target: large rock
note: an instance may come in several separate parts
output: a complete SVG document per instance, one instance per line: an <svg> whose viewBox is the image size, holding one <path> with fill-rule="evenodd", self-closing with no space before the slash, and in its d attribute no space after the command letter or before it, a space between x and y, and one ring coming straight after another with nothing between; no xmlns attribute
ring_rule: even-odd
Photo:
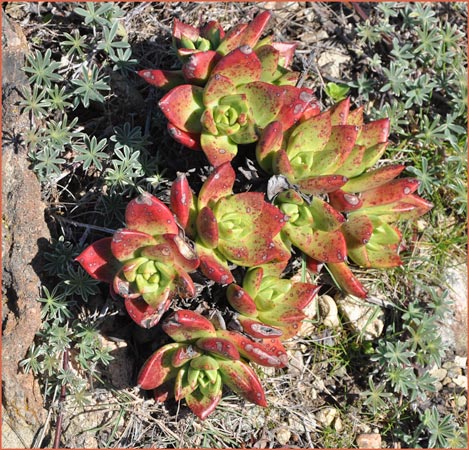
<svg viewBox="0 0 469 450"><path fill-rule="evenodd" d="M449 297L453 304L450 312L441 325L440 331L443 341L456 355L464 357L468 355L468 285L467 264L461 263L445 270L443 274L445 285L449 290Z"/></svg>
<svg viewBox="0 0 469 450"><path fill-rule="evenodd" d="M35 176L28 168L28 162L25 149L21 144L20 134L30 126L28 117L20 114L17 104L20 99L19 89L28 83L21 69L24 63L24 55L27 50L26 40L20 28L3 16L3 138L2 161L2 256L3 260L2 313L3 346L2 359L2 397L3 409L2 444L3 448L31 447L38 430L44 422L45 416L38 384L31 374L23 374L18 363L24 359L37 331L41 326L40 305L37 300L40 293L41 252L39 243L46 242L49 234L44 218L45 205L41 201L40 186Z"/></svg>

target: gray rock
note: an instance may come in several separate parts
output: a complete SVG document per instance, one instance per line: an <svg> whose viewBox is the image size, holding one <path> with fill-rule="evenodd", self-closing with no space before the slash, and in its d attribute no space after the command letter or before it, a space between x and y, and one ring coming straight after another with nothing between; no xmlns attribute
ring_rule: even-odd
<svg viewBox="0 0 469 450"><path fill-rule="evenodd" d="M442 323L440 332L444 343L459 356L467 357L468 353L467 349L468 337L467 331L468 329L468 313L467 306L468 302L467 287L467 264L460 264L460 265L447 269L443 276L446 286L449 290L451 299L453 302L452 311L448 318Z"/></svg>
<svg viewBox="0 0 469 450"><path fill-rule="evenodd" d="M33 446L35 436L45 419L45 410L41 407L43 403L38 384L31 374L22 373L18 363L24 359L37 331L41 326L40 305L38 301L42 263L41 254L42 243L46 243L49 237L49 232L44 219L45 206L41 200L40 186L35 176L28 168L27 152L22 146L18 134L30 127L27 115L21 115L16 105L20 98L18 90L27 83L24 73L20 70L24 63L24 56L27 49L26 39L19 26L9 21L4 14L2 21L3 29L3 136L2 163L2 256L3 260L2 311L3 339L2 366L3 424L2 432L4 448Z"/></svg>

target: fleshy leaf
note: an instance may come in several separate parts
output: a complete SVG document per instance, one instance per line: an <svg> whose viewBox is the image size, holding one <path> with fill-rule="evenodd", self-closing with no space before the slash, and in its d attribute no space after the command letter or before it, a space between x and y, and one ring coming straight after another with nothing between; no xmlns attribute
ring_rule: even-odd
<svg viewBox="0 0 469 450"><path fill-rule="evenodd" d="M233 84L237 86L259 80L262 72L261 62L251 47L247 45L244 45L232 51L218 62L212 72L212 78L218 74L222 75L228 78Z"/></svg>
<svg viewBox="0 0 469 450"><path fill-rule="evenodd" d="M127 228L133 230L137 230L150 235L174 234L178 234L178 227L171 212L167 206L154 196L145 191L136 198L131 201L128 205L125 212L125 217Z"/></svg>
<svg viewBox="0 0 469 450"><path fill-rule="evenodd" d="M260 80L266 82L271 82L274 78L277 71L280 55L279 51L270 45L263 45L263 46L255 50L258 57L261 62L262 67L262 71L261 75Z"/></svg>
<svg viewBox="0 0 469 450"><path fill-rule="evenodd" d="M328 263L327 266L328 269L337 283L338 283L339 287L349 294L362 298L366 298L367 293L363 286L353 274L351 270L348 265L344 262L340 263Z"/></svg>
<svg viewBox="0 0 469 450"><path fill-rule="evenodd" d="M433 204L422 198L414 194L409 194L403 199L399 201L387 204L364 208L356 212L358 214L363 214L376 215L386 222L393 222L399 220L405 220L414 219L428 212L433 206Z"/></svg>
<svg viewBox="0 0 469 450"><path fill-rule="evenodd" d="M193 206L193 195L186 177L185 174L179 173L176 179L171 186L170 197L170 203L171 209L183 229L186 229L189 223L190 213Z"/></svg>
<svg viewBox="0 0 469 450"><path fill-rule="evenodd" d="M232 189L235 182L235 172L230 163L225 163L225 164L218 166L210 175L204 183L200 191L198 198L198 206L199 210L206 206L212 206L221 198L232 194Z"/></svg>
<svg viewBox="0 0 469 450"><path fill-rule="evenodd" d="M147 390L156 388L169 379L174 378L177 374L177 370L174 369L171 364L171 359L173 354L180 345L179 343L171 343L162 347L152 354L146 361L140 370L137 380L138 386L142 389Z"/></svg>
<svg viewBox="0 0 469 450"><path fill-rule="evenodd" d="M362 105L354 110L350 110L347 116L346 123L347 125L351 125L362 126L363 124L363 116L364 106Z"/></svg>
<svg viewBox="0 0 469 450"><path fill-rule="evenodd" d="M229 78L220 74L215 75L210 77L204 89L203 98L203 102L206 107L211 107L215 106L219 102L222 97L233 94L236 90L236 86L231 82Z"/></svg>
<svg viewBox="0 0 469 450"><path fill-rule="evenodd" d="M219 361L220 369L219 369L223 382L233 391L237 393L247 400L260 406L266 407L267 405L264 392L260 381L253 369L246 363L242 361L223 361Z"/></svg>
<svg viewBox="0 0 469 450"><path fill-rule="evenodd" d="M216 51L222 55L225 55L239 47L243 34L248 25L245 23L239 24L233 27L228 31L220 44L217 48Z"/></svg>
<svg viewBox="0 0 469 450"><path fill-rule="evenodd" d="M255 16L253 20L249 22L249 23L244 32L241 40L240 45L247 45L253 47L257 44L259 39L263 32L272 14L268 11L263 11L263 12Z"/></svg>
<svg viewBox="0 0 469 450"><path fill-rule="evenodd" d="M186 83L186 81L181 70L169 70L147 69L136 72L141 77L148 83L154 86L167 90L169 90L179 85Z"/></svg>
<svg viewBox="0 0 469 450"><path fill-rule="evenodd" d="M173 256L173 260L176 265L181 266L184 270L188 272L192 272L196 270L200 262L197 254L190 244L182 237L178 235L164 235L165 243L170 247Z"/></svg>
<svg viewBox="0 0 469 450"><path fill-rule="evenodd" d="M200 241L196 241L196 248L199 255L200 263L199 269L206 277L220 284L227 284L232 283L234 279L228 266L226 259L215 249L207 249Z"/></svg>
<svg viewBox="0 0 469 450"><path fill-rule="evenodd" d="M246 292L251 298L255 298L258 292L261 285L264 274L264 269L261 267L255 267L257 268L252 268L248 270L244 277L243 282L243 288ZM238 311L243 314L250 315L245 313L246 312Z"/></svg>
<svg viewBox="0 0 469 450"><path fill-rule="evenodd" d="M192 150L201 151L202 149L200 143L200 133L192 133L181 130L171 123L168 122L167 126L168 132L173 139L188 148Z"/></svg>
<svg viewBox="0 0 469 450"><path fill-rule="evenodd" d="M357 210L362 207L363 202L359 196L351 193L345 192L341 189L338 189L329 193L329 202L331 206L340 212L349 212Z"/></svg>
<svg viewBox="0 0 469 450"><path fill-rule="evenodd" d="M203 51L192 54L184 64L182 72L187 82L197 84L203 84L207 80L216 64L220 58L220 56L217 52L208 50L210 51Z"/></svg>
<svg viewBox="0 0 469 450"><path fill-rule="evenodd" d="M331 122L333 126L342 125L346 125L347 123L348 114L350 109L350 99L348 96L347 98L338 103L331 108Z"/></svg>
<svg viewBox="0 0 469 450"><path fill-rule="evenodd" d="M238 351L236 348L229 340L218 337L210 337L206 338L202 338L196 341L196 346L201 349L212 354L222 358L233 360L239 360L240 356Z"/></svg>
<svg viewBox="0 0 469 450"><path fill-rule="evenodd" d="M270 326L265 323L246 317L242 316L238 316L236 320L240 323L243 332L253 338L262 339L273 337L278 337L282 336L282 339L284 339L283 334L281 329L273 326Z"/></svg>
<svg viewBox="0 0 469 450"><path fill-rule="evenodd" d="M360 192L378 187L397 177L404 169L405 165L392 165L390 166L386 166L364 173L357 177L348 180L348 181L342 188L343 191L351 193L354 192Z"/></svg>
<svg viewBox="0 0 469 450"><path fill-rule="evenodd" d="M127 229L120 229L115 232L111 242L111 250L116 259L122 262L137 256L137 251L146 246L153 246L156 244L156 240L150 235L144 232Z"/></svg>
<svg viewBox="0 0 469 450"><path fill-rule="evenodd" d="M332 126L331 133L329 140L323 150L314 153L313 158L313 165L308 173L311 175L333 174L340 167L347 158L353 149L358 131L358 127L345 125L343 126Z"/></svg>
<svg viewBox="0 0 469 450"><path fill-rule="evenodd" d="M322 262L340 262L344 261L346 254L346 243L341 230L330 231L314 230L308 227L296 227L287 225L283 231L288 237L292 243L307 255L312 258Z"/></svg>
<svg viewBox="0 0 469 450"><path fill-rule="evenodd" d="M173 38L179 40L185 37L192 41L196 41L199 36L199 30L191 25L185 23L177 19L174 19L173 24L172 34Z"/></svg>
<svg viewBox="0 0 469 450"><path fill-rule="evenodd" d="M340 175L322 175L308 178L300 180L297 183L301 190L306 193L313 195L323 194L332 192L342 187L346 183L348 179L344 176Z"/></svg>
<svg viewBox="0 0 469 450"><path fill-rule="evenodd" d="M314 197L311 202L309 208L314 218L314 228L319 229L325 231L332 231L338 229L345 220L344 216L338 212L330 205L326 202L322 200L318 197Z"/></svg>
<svg viewBox="0 0 469 450"><path fill-rule="evenodd" d="M308 88L299 88L295 86L288 86L282 86L285 92L284 104L278 116L277 120L281 122L284 130L287 130L301 119L304 120L309 119L319 114L319 108L318 103L313 91Z"/></svg>
<svg viewBox="0 0 469 450"><path fill-rule="evenodd" d="M362 125L360 133L357 140L357 145L363 145L367 148L371 147L377 144L384 143L387 141L389 133L390 125L390 120L387 118L385 118Z"/></svg>
<svg viewBox="0 0 469 450"><path fill-rule="evenodd" d="M273 155L280 150L283 140L283 131L281 123L278 121L274 121L265 127L260 137L256 147L256 157L258 162L266 172L271 173L272 171L272 167Z"/></svg>
<svg viewBox="0 0 469 450"><path fill-rule="evenodd" d="M317 151L324 149L330 138L332 128L329 110L319 115L313 117L295 127L290 136L287 147L287 154L291 162L298 153L307 152L309 148L313 148Z"/></svg>
<svg viewBox="0 0 469 450"><path fill-rule="evenodd" d="M366 191L362 193L361 198L363 202L363 208L387 204L402 200L407 196L413 193L417 189L420 184L418 180L410 178L401 178L403 179L392 180L378 187Z"/></svg>
<svg viewBox="0 0 469 450"><path fill-rule="evenodd" d="M171 299L168 299L155 308L151 306L141 297L135 298L126 298L124 304L127 312L133 321L143 328L150 328L157 325L163 315L169 308Z"/></svg>
<svg viewBox="0 0 469 450"><path fill-rule="evenodd" d="M197 86L186 84L175 87L170 91L160 100L159 105L166 118L175 126L180 129L187 132L196 133L202 132L202 127L200 122L200 118L204 109L202 99L203 93L203 89Z"/></svg>
<svg viewBox="0 0 469 450"><path fill-rule="evenodd" d="M211 165L217 167L232 160L236 155L238 151L238 146L229 136L223 135L216 136L206 132L202 132L201 137L201 146L205 154Z"/></svg>
<svg viewBox="0 0 469 450"><path fill-rule="evenodd" d="M255 304L253 300L249 294L242 288L236 284L230 284L227 290L227 297L228 301L233 308L240 313L246 316L253 317L257 317L257 309Z"/></svg>
<svg viewBox="0 0 469 450"><path fill-rule="evenodd" d="M218 330L217 335L230 341L236 346L241 356L252 361L264 366L273 367L285 367L288 361L285 349L278 338L273 338L265 339L261 342L256 342L243 335L240 333L234 331Z"/></svg>
<svg viewBox="0 0 469 450"><path fill-rule="evenodd" d="M260 81L249 83L238 89L238 92L245 94L247 97L247 101L252 111L252 115L254 119L256 126L261 129L265 127L276 118L283 104L284 98L284 89L271 84Z"/></svg>
<svg viewBox="0 0 469 450"><path fill-rule="evenodd" d="M179 310L167 318L162 324L163 329L171 338L177 342L195 341L196 340L203 337L211 337L216 336L215 328L209 320L199 314L189 310Z"/></svg>
<svg viewBox="0 0 469 450"><path fill-rule="evenodd" d="M208 206L204 206L199 212L197 216L196 222L197 232L199 237L202 241L205 246L209 248L216 248L218 244L219 234L217 220L212 210Z"/></svg>
<svg viewBox="0 0 469 450"><path fill-rule="evenodd" d="M196 390L184 397L188 406L194 414L202 420L205 420L215 409L221 399L222 395L221 390L216 394L211 396L207 396L200 392L200 390Z"/></svg>
<svg viewBox="0 0 469 450"><path fill-rule="evenodd" d="M366 245L369 241L372 235L373 231L373 225L371 221L368 216L364 215L356 215L349 217L347 222L343 226L343 232L347 242L347 246L349 250L356 247L360 247Z"/></svg>
<svg viewBox="0 0 469 450"><path fill-rule="evenodd" d="M217 359L211 356L207 355L202 355L190 360L190 365L193 369L200 370L209 371L214 370L218 370L219 366Z"/></svg>
<svg viewBox="0 0 469 450"><path fill-rule="evenodd" d="M192 359L196 357L201 356L202 353L193 345L187 344L181 344L172 355L171 363L176 369L182 366Z"/></svg>
<svg viewBox="0 0 469 450"><path fill-rule="evenodd" d="M120 265L114 256L111 250L112 237L108 237L99 240L90 245L75 259L92 278L105 282L112 283L114 277L119 269Z"/></svg>

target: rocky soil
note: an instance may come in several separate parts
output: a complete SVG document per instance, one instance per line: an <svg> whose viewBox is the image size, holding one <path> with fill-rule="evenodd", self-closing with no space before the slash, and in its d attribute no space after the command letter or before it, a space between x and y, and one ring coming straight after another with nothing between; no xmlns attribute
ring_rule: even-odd
<svg viewBox="0 0 469 450"><path fill-rule="evenodd" d="M3 261L2 312L3 349L2 356L2 393L3 411L2 448L29 448L40 442L50 442L54 430L44 405L38 382L29 374L24 374L19 366L41 325L40 306L37 300L43 280L41 253L51 238L44 214L46 207L41 198L41 187L29 167L20 132L29 126L29 119L20 113L17 105L19 98L18 89L27 82L21 69L28 43L16 19L3 15L3 52L2 257ZM344 319L352 330L363 332L365 339L372 340L381 335L388 310L385 304L358 305L350 298L322 295L313 306L298 339L290 344L291 363L287 373L280 377L273 372L265 371L268 399L277 405L261 415L248 404L240 408L235 397L227 397L224 408L237 412L224 423L221 415L216 418L219 434L236 429L236 441L253 448L294 447L304 448L315 447L314 435L326 429L339 433L352 432L358 436L354 444L361 448L379 448L384 445L378 429L360 418L360 411L352 410L354 428L339 406L348 396L357 397L362 389L343 369L332 375L326 363L318 362L308 346L309 340L333 342L336 329ZM77 408L69 398L64 405L65 416L61 441L71 448L96 448L109 442L124 447L151 441L158 447L173 445L198 447L206 444L200 425L176 405L156 406L134 387L136 357L126 341L102 337L116 358L101 376L113 386L112 390L96 388L86 408ZM284 40L299 40L297 65L313 74L305 83L311 84L354 79L363 63L362 55L355 53L345 33L353 25L344 19L344 14L354 15L353 11L346 8L339 9L328 4L309 2L307 9L303 4L267 2L262 6L276 11L271 29L275 32L280 23ZM438 381L439 400L435 400L441 413L459 411L462 415L467 408L467 266L463 264L446 272L446 279L455 305L441 331L449 350L442 366L431 371ZM167 49L169 26L174 17L204 21L223 9L222 24L227 25L232 19L231 12L247 21L254 15L253 7L240 15L239 6L228 2L227 5L177 4L171 9L156 4L157 19L149 14L151 6L143 4L125 19L135 38L135 47L148 45L150 39ZM162 52L161 61L155 61L154 55L142 59L142 65L161 66L167 56ZM132 96L134 110L142 110L146 106L139 92ZM322 334L318 336L312 323L320 318L324 326ZM144 439L149 430L158 435ZM280 390L279 381L291 385ZM309 51L312 46L317 50L313 58ZM355 13L353 21L361 20ZM128 408L124 415L122 404Z"/></svg>

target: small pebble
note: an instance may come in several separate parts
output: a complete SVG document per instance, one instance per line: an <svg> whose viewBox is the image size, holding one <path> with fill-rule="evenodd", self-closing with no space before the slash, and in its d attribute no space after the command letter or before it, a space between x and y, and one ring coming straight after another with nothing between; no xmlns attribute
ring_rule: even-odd
<svg viewBox="0 0 469 450"><path fill-rule="evenodd" d="M442 380L442 384L444 385L448 385L452 381L450 377L446 377Z"/></svg>
<svg viewBox="0 0 469 450"><path fill-rule="evenodd" d="M330 426L336 417L338 417L338 412L335 408L331 407L327 407L322 409L317 413L316 414L316 418L319 423L325 427L326 427Z"/></svg>
<svg viewBox="0 0 469 450"><path fill-rule="evenodd" d="M359 448L381 448L381 438L380 434L375 433L369 434L360 434L357 438L357 444Z"/></svg>
<svg viewBox="0 0 469 450"><path fill-rule="evenodd" d="M459 368L467 370L467 357L456 356L454 361L455 363Z"/></svg>
<svg viewBox="0 0 469 450"><path fill-rule="evenodd" d="M467 398L464 396L459 396L455 399L457 407L461 409L465 409L467 405Z"/></svg>
<svg viewBox="0 0 469 450"><path fill-rule="evenodd" d="M457 376L453 379L454 384L462 388L467 389L467 376L461 375Z"/></svg>
<svg viewBox="0 0 469 450"><path fill-rule="evenodd" d="M431 376L432 376L441 382L442 381L447 377L448 372L446 369L442 368L436 368L430 371Z"/></svg>
<svg viewBox="0 0 469 450"><path fill-rule="evenodd" d="M286 445L290 440L291 436L291 432L286 428L281 428L276 431L276 437L278 441L281 445Z"/></svg>

